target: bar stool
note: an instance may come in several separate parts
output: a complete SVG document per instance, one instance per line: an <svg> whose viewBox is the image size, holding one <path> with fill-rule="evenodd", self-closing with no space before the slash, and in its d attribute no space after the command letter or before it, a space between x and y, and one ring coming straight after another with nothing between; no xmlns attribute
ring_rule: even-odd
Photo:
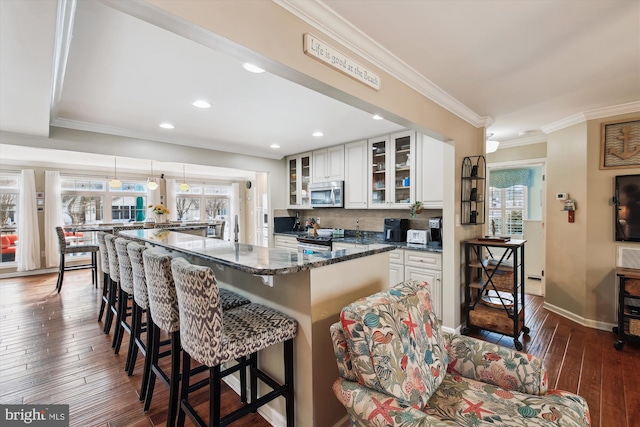
<svg viewBox="0 0 640 427"><path fill-rule="evenodd" d="M105 246L106 244L109 263L109 275L110 279L109 296L108 308L109 308L116 319L116 325L114 329L114 335L112 341L112 347L116 347L118 324L120 320L120 316L118 310L118 293L120 278L120 273L118 255L115 246L116 235L108 234L105 237Z"/></svg>
<svg viewBox="0 0 640 427"><path fill-rule="evenodd" d="M101 321L105 312L105 309L109 303L109 290L110 286L109 265L108 254L105 239L107 233L100 231L97 234L97 238L99 249L101 264L101 268L103 273L102 294L102 299L98 321ZM103 332L108 333L111 327L113 316L112 310L108 309L106 315Z"/></svg>
<svg viewBox="0 0 640 427"><path fill-rule="evenodd" d="M146 389L144 410L148 411L152 400L155 382L158 376L169 389L169 403L167 419L167 425L173 426L175 422L179 401L178 391L180 375L180 356L181 350L179 313L175 287L171 270L171 256L163 254L154 249L147 249L142 254L148 294L149 310L151 322L147 334L151 334L151 345L147 349L147 358L151 358L151 364L148 377L148 384ZM158 363L160 343L159 339L161 329L169 333L171 342L171 366L169 376L162 370ZM229 308L229 312L233 308L250 304L249 300L231 291L225 291L225 301L220 304ZM240 379L243 398L246 402L246 372ZM204 365L193 370L187 370L187 377L207 369ZM239 362L247 363L244 359Z"/></svg>
<svg viewBox="0 0 640 427"><path fill-rule="evenodd" d="M60 258L59 265L59 274L56 286L57 293L60 293L62 286L65 271L69 271L85 269L92 269L92 284L97 285L98 280L97 269L97 253L99 250L99 246L90 244L73 245L69 245L66 240L64 231L62 227L56 226L56 232L58 237ZM77 265L66 265L66 255L73 253L83 253L88 251L91 255L91 262Z"/></svg>
<svg viewBox="0 0 640 427"><path fill-rule="evenodd" d="M218 289L213 271L208 267L192 265L184 259L176 258L171 262L180 312L180 333L183 351L183 359L180 403L177 425L183 427L186 413L195 425L202 426L206 425L189 401L190 383L189 376L191 357L209 368L209 426L225 426L256 410L261 406L280 396L285 398L287 427L293 427L295 422L294 403L293 340L297 332L297 321L285 314L260 304L251 303L222 313ZM220 413L221 378L237 369L246 370L247 364L250 368L251 392L251 403L240 408L221 418ZM280 342L284 342L284 384L280 384L257 367L257 355L259 351ZM257 399L257 382L258 378L273 390ZM250 360L222 371L221 364L234 359L245 359L248 355Z"/></svg>
<svg viewBox="0 0 640 427"><path fill-rule="evenodd" d="M134 292L132 266L127 249L127 245L132 241L118 236L115 240L115 245L119 267L120 276L118 296L118 312L119 318L116 323L115 336L116 343L114 353L118 355L125 331L131 336L132 330L131 324L126 320L130 317L132 318L131 312L133 308L129 309L129 301L133 299ZM128 352L125 369L128 373L129 367L129 354Z"/></svg>

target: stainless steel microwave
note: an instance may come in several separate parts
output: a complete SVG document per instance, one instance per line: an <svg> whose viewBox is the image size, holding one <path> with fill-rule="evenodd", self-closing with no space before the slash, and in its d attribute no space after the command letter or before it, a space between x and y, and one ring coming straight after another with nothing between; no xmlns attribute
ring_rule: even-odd
<svg viewBox="0 0 640 427"><path fill-rule="evenodd" d="M332 181L330 182L313 183L310 185L311 201L311 206L315 208L318 207L344 207L344 181Z"/></svg>

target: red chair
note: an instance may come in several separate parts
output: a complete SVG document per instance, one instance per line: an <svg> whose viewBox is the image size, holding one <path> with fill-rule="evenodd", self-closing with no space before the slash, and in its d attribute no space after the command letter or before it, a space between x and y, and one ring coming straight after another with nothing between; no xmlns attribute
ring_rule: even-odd
<svg viewBox="0 0 640 427"><path fill-rule="evenodd" d="M17 234L10 235L2 235L1 237L2 247L1 245L2 262L10 262L15 260L16 246L15 242L16 242L18 238Z"/></svg>

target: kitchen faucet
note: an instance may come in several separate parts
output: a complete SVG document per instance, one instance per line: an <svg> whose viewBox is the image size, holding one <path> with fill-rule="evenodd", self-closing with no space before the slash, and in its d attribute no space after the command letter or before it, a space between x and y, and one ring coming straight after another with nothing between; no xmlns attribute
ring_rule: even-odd
<svg viewBox="0 0 640 427"><path fill-rule="evenodd" d="M237 243L239 242L239 236L238 238L239 232L238 215L235 215L235 219L234 234L234 242Z"/></svg>

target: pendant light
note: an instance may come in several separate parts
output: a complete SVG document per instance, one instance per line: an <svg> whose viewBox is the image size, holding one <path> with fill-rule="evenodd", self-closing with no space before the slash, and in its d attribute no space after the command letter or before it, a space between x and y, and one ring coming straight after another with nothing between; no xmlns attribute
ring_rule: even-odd
<svg viewBox="0 0 640 427"><path fill-rule="evenodd" d="M111 189L117 189L122 187L122 181L117 178L117 159L118 158L114 157L114 178L110 180L109 184Z"/></svg>
<svg viewBox="0 0 640 427"><path fill-rule="evenodd" d="M190 187L188 183L186 182L185 171L185 166L183 163L183 181L179 186L180 191L185 192L189 191Z"/></svg>
<svg viewBox="0 0 640 427"><path fill-rule="evenodd" d="M154 176L153 171L153 161L151 161L151 176L152 177L148 178L147 188L152 191L157 189L158 188L158 184Z"/></svg>

